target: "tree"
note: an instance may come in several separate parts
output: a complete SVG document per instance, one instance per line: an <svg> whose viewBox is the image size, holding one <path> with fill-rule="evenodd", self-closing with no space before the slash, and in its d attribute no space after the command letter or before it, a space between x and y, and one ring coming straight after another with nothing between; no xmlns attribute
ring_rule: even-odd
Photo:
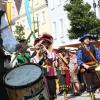
<svg viewBox="0 0 100 100"><path fill-rule="evenodd" d="M21 25L16 25L15 36L17 40L25 39L24 34L25 36L24 27Z"/></svg>
<svg viewBox="0 0 100 100"><path fill-rule="evenodd" d="M64 8L64 10L68 12L68 17L70 21L71 28L72 29L68 30L69 34L69 38L72 39L76 39L82 36L82 34L87 33L91 34L92 35L97 39L99 39L100 37L100 20L96 18L96 16L94 12L92 10L91 12L91 7L88 3L84 3L83 0L70 0L70 3L65 5Z"/></svg>

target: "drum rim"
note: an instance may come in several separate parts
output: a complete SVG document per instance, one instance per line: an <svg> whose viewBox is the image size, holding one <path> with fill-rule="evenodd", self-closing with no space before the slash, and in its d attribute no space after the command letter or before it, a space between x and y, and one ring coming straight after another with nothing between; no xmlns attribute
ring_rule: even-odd
<svg viewBox="0 0 100 100"><path fill-rule="evenodd" d="M38 64L28 63L23 64L19 65L14 68L13 68L10 70L4 75L3 80L5 87L13 89L19 89L26 88L32 86L32 84L38 83L37 82L41 79L43 79L43 72L42 72L41 73L40 77L36 80L33 82L31 82L27 84L19 86L13 86L9 85L5 82L5 78L9 72L13 70L14 69L15 69L24 65L34 65L38 66L41 70L42 71L42 67L43 66L41 66Z"/></svg>

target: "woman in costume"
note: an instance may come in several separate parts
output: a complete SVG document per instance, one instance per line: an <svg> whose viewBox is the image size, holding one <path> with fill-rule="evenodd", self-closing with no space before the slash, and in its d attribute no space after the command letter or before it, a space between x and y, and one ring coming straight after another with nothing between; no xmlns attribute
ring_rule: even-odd
<svg viewBox="0 0 100 100"><path fill-rule="evenodd" d="M60 94L64 94L64 100L68 100L67 96L68 90L70 87L70 79L69 66L68 67L69 61L69 53L66 49L61 47L61 48L58 49L57 60L57 65L59 70L56 72L58 72L59 86L59 92Z"/></svg>
<svg viewBox="0 0 100 100"><path fill-rule="evenodd" d="M83 74L84 81L86 85L87 91L90 93L92 100L95 100L95 98L93 94L94 93L96 89L100 87L100 82L98 78L94 69L91 69L93 65L94 65L99 62L100 62L100 51L91 43L90 42L93 38L93 37L87 34L84 35L80 38L81 44L80 48L78 49L77 56L77 61L80 66L80 70Z"/></svg>
<svg viewBox="0 0 100 100"><path fill-rule="evenodd" d="M69 54L70 61L69 62L69 66L71 78L71 80L73 87L73 93L74 91L73 95L75 96L79 96L80 94L80 84L78 79L78 75L79 67L77 63L76 50L74 49L70 49Z"/></svg>

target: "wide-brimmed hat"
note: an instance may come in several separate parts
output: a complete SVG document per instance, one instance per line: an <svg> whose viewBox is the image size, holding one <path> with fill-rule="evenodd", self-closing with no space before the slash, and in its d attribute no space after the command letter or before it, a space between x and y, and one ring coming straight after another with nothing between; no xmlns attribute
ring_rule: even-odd
<svg viewBox="0 0 100 100"><path fill-rule="evenodd" d="M70 53L76 53L78 48L71 47L69 50Z"/></svg>
<svg viewBox="0 0 100 100"><path fill-rule="evenodd" d="M93 40L93 37L92 36L88 34L85 34L81 36L80 41L83 42L86 38L90 38L88 39Z"/></svg>
<svg viewBox="0 0 100 100"><path fill-rule="evenodd" d="M45 42L49 42L47 43L52 44L53 40L53 38L50 34L46 33L44 33L41 38L42 41Z"/></svg>

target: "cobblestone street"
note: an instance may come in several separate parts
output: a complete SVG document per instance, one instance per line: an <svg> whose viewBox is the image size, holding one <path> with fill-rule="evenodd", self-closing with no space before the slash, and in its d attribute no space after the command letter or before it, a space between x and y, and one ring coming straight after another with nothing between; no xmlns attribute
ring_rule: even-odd
<svg viewBox="0 0 100 100"><path fill-rule="evenodd" d="M91 99L88 93L86 92L85 92L80 96L75 96L77 97L71 96L72 95L68 94L68 100L91 100ZM95 94L96 100L100 100L100 94ZM58 96L56 100L64 100L63 96Z"/></svg>

